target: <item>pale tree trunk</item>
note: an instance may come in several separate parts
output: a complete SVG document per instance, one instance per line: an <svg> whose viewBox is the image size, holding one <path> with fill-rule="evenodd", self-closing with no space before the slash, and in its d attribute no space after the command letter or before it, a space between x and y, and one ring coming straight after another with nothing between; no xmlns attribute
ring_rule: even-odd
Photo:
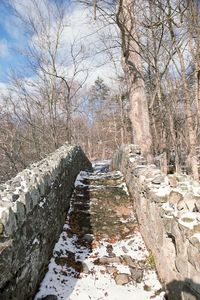
<svg viewBox="0 0 200 300"><path fill-rule="evenodd" d="M122 38L123 63L125 71L128 76L130 109L130 118L133 128L135 135L133 138L134 143L137 143L140 147L143 155L150 161L151 159L151 151L152 139L150 131L150 127L148 107L143 75L142 72L142 66L139 46L138 44L138 40L136 24L134 12L134 1L130 0L119 0L117 16L117 23L120 29Z"/></svg>

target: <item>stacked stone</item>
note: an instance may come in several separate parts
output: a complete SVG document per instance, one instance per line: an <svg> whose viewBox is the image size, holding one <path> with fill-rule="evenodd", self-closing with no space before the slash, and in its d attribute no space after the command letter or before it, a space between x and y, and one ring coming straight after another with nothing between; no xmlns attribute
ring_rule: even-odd
<svg viewBox="0 0 200 300"><path fill-rule="evenodd" d="M112 163L113 168L121 171L125 177L128 188L134 200L136 212L142 234L147 245L155 257L157 270L161 279L166 285L169 292L169 299L185 299L187 293L192 297L187 299L200 299L200 184L187 175L183 174L164 175L154 164L148 165L145 160L140 154L138 147L134 145L127 145L120 148L115 154Z"/></svg>
<svg viewBox="0 0 200 300"><path fill-rule="evenodd" d="M80 170L91 169L91 165L80 147L65 144L51 155L39 162L32 165L4 184L0 186L0 267L1 271L0 278L0 299L31 299L36 290L39 283L44 274L50 256L52 252L55 241L58 237L64 223L67 209L69 208L70 197L72 193L75 179Z"/></svg>

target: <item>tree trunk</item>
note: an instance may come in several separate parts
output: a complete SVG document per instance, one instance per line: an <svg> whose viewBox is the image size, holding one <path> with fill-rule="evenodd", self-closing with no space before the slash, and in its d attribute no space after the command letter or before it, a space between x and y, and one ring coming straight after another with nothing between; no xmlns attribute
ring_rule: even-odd
<svg viewBox="0 0 200 300"><path fill-rule="evenodd" d="M176 50L180 65L180 69L181 73L183 88L185 99L185 106L186 120L188 132L189 144L189 150L188 161L190 166L191 166L193 178L196 180L199 180L198 167L198 162L196 152L197 141L194 123L194 118L191 106L191 104L189 88L186 75L186 69L184 57L178 44L171 20L168 20L169 28L172 41Z"/></svg>
<svg viewBox="0 0 200 300"><path fill-rule="evenodd" d="M142 66L139 46L137 32L135 17L134 12L134 1L130 0L119 0L117 16L117 23L120 29L121 33L122 42L123 60L123 64L126 75L127 73L129 88L130 114L130 118L135 134L133 137L133 141L139 145L141 149L143 155L149 160L151 160L151 151L152 139L150 129L149 115L143 75L142 72Z"/></svg>

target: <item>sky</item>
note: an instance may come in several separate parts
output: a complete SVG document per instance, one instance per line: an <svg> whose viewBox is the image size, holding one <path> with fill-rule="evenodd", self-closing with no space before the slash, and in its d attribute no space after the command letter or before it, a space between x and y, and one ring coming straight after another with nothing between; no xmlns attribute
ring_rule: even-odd
<svg viewBox="0 0 200 300"><path fill-rule="evenodd" d="M91 13L88 10L77 4L72 5L69 1L69 6L66 12L65 19L67 25L63 37L63 48L69 59L71 46L74 40L82 45L85 50L89 55L85 62L85 66L89 67L90 71L87 81L88 84L92 84L98 76L104 79L106 83L111 83L112 79L116 76L116 70L110 58L110 54L106 54L102 51L105 47L105 45L111 44L111 35L114 39L117 34L116 29L112 26L108 26L92 19ZM26 58L21 54L31 42L37 43L37 37L28 34L23 22L15 15L13 9L7 4L11 1L15 9L19 13L25 18L29 15L34 15L34 9L31 8L31 0L0 0L0 88L5 88L9 81L9 73L14 72L24 74L25 77L34 77L32 71L26 68ZM38 2L45 14L45 7L44 9L41 2L45 1L53 6L55 3L59 6L62 0L35 0ZM73 71L69 61L62 72L68 72L69 76ZM119 57L119 49L113 49L115 58L115 59ZM52 21L52 31L53 29L53 19ZM60 67L62 70L62 62Z"/></svg>
<svg viewBox="0 0 200 300"><path fill-rule="evenodd" d="M0 81L6 83L8 79L7 77L7 73L11 67L16 67L21 59L16 50L14 49L17 45L18 39L23 40L23 34L20 33L20 29L16 26L14 16L10 15L12 14L11 8L9 8L6 4L6 3L1 1L0 4Z"/></svg>

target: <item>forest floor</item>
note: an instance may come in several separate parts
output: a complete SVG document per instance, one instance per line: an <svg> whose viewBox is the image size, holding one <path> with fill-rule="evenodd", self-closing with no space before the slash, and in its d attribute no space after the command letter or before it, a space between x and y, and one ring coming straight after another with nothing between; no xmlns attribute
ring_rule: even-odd
<svg viewBox="0 0 200 300"><path fill-rule="evenodd" d="M75 185L75 190L71 199L71 204L63 230L58 241L55 246L54 251L45 276L35 297L35 300L39 300L43 299L50 300L77 300L96 299L120 300L124 299L129 300L143 300L152 299L159 300L163 299L164 293L154 268L154 261L153 257L147 250L139 230L133 207L133 202L130 198L122 174L118 171L112 172L108 172L107 167L107 161L94 164L94 173L81 172L78 176Z"/></svg>

